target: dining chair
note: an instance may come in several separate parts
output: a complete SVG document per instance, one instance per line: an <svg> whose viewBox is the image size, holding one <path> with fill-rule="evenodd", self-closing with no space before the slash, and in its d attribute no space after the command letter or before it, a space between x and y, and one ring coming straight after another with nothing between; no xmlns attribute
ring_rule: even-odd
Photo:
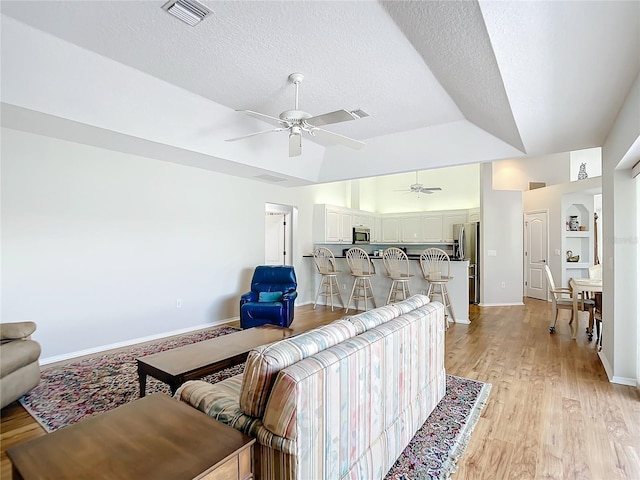
<svg viewBox="0 0 640 480"><path fill-rule="evenodd" d="M384 250L382 256L383 262L386 272L387 277L392 280L386 304L392 303L409 298L411 295L409 287L409 280L415 276L410 273L410 262L406 253L400 249L395 247L391 247Z"/></svg>
<svg viewBox="0 0 640 480"><path fill-rule="evenodd" d="M451 320L455 323L455 316L449 293L447 287L448 282L453 278L450 273L450 257L444 250L437 248L427 248L420 254L420 265L423 277L429 284L427 295L431 300L434 295L439 295L445 307L445 315L447 328Z"/></svg>
<svg viewBox="0 0 640 480"><path fill-rule="evenodd" d="M594 304L594 318L597 336L596 340L596 344L599 350L602 348L601 328L602 326L602 292L595 292L593 296ZM598 280L602 281L602 264L598 264L589 267L589 279ZM593 336L593 330L591 327L591 331L588 331L589 336L589 340L591 340Z"/></svg>
<svg viewBox="0 0 640 480"><path fill-rule="evenodd" d="M566 287L556 287L549 265L545 265L544 267L547 279L548 287L552 303L552 308L551 323L549 329L550 333L554 334L559 310L564 309L570 310L571 314L569 325L573 324L574 318L572 292L570 288ZM590 316L593 315L593 308L594 304L593 300L583 298L581 301L582 305L580 310L590 310Z"/></svg>
<svg viewBox="0 0 640 480"><path fill-rule="evenodd" d="M321 275L321 280L313 306L315 310L319 297L325 297L325 304L327 303L326 299L329 298L332 312L334 309L334 297L339 297L341 308L345 307L340 291L336 276L339 272L336 268L335 256L331 250L325 247L318 247L313 252L314 261L319 274Z"/></svg>
<svg viewBox="0 0 640 480"><path fill-rule="evenodd" d="M359 300L364 300L364 309L367 310L368 300L370 299L375 309L376 305L371 282L371 277L375 276L375 270L369 256L366 251L358 247L352 247L346 253L346 260L354 280L349 299L346 306L345 313L348 312L352 299L355 303L355 309L358 310Z"/></svg>

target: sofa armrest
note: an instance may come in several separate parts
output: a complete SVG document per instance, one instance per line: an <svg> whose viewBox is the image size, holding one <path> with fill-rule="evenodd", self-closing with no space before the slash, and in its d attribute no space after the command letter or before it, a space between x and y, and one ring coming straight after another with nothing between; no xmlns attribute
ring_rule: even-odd
<svg viewBox="0 0 640 480"><path fill-rule="evenodd" d="M287 454L296 454L296 442L276 435L265 427L261 418L244 414L240 408L239 398L242 381L242 374L214 384L199 380L185 382L176 392L175 397L180 400L194 407L220 422L230 426L249 436L256 438L257 442L264 446L269 447Z"/></svg>
<svg viewBox="0 0 640 480"><path fill-rule="evenodd" d="M35 332L36 328L36 324L31 321L26 321L24 322L4 323L0 323L0 340L12 340L28 338L31 334Z"/></svg>
<svg viewBox="0 0 640 480"><path fill-rule="evenodd" d="M242 305L249 302L254 302L258 301L258 292L249 291L241 295L240 300L240 305Z"/></svg>

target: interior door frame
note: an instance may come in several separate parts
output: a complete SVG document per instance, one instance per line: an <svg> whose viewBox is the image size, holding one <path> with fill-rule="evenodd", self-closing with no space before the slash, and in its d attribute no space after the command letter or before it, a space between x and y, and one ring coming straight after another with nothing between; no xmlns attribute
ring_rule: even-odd
<svg viewBox="0 0 640 480"><path fill-rule="evenodd" d="M293 265L293 261L294 257L293 253L293 239L294 225L297 215L297 210L294 206L270 203L265 203L265 220L267 215L276 214L284 216L285 225L284 234L284 254L283 265ZM266 233L266 228L264 241L265 245L265 253L268 239Z"/></svg>
<svg viewBox="0 0 640 480"><path fill-rule="evenodd" d="M540 209L523 212L523 217L523 297L534 298L538 297L529 297L529 286L528 282L530 277L529 264L529 237L527 229L527 223L529 220L529 216L543 214L545 218L546 230L546 237L544 240L546 252L546 259L544 263L550 267L549 260L550 253L549 246L549 209ZM547 282L547 278L543 274L542 281L544 285L545 300L549 301L549 295Z"/></svg>

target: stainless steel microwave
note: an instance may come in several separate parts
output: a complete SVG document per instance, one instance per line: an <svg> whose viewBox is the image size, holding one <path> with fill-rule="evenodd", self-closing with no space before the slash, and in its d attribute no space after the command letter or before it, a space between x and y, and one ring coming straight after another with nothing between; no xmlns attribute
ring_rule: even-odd
<svg viewBox="0 0 640 480"><path fill-rule="evenodd" d="M352 244L370 244L370 229L367 227L362 227L353 227Z"/></svg>

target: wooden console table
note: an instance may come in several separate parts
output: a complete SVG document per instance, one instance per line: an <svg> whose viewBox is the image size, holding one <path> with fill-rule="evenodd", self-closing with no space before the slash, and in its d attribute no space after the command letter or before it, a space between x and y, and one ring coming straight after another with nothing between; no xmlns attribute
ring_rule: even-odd
<svg viewBox="0 0 640 480"><path fill-rule="evenodd" d="M121 406L111 411L88 418L47 435L9 448L6 453L12 461L13 480L25 480L50 478L60 480L104 479L133 480L143 479L166 480L216 479L247 480L253 478L253 446L255 439L215 420L191 406L163 394L155 394Z"/></svg>

